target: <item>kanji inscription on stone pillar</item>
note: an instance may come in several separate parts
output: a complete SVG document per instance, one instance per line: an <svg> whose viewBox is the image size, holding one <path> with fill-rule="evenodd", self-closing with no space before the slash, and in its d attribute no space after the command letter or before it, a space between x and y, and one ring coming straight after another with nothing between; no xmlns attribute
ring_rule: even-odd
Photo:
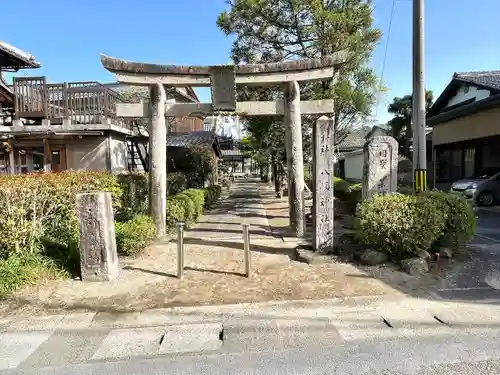
<svg viewBox="0 0 500 375"><path fill-rule="evenodd" d="M378 136L364 144L364 160L363 171L362 194L363 199L368 199L374 194L379 194L383 195L396 192L397 188L398 149L398 143L393 137L387 136Z"/></svg>
<svg viewBox="0 0 500 375"><path fill-rule="evenodd" d="M318 251L326 251L333 248L334 238L334 206L333 187L334 159L334 129L333 120L323 116L317 120L313 130L313 163L314 167L313 176L314 186L313 197L314 201L313 206L313 246Z"/></svg>
<svg viewBox="0 0 500 375"><path fill-rule="evenodd" d="M97 192L95 193L85 193L76 195L76 209L80 238L80 247L81 277L83 281L114 281L118 276L119 270L117 250L116 245L111 193L107 192Z"/></svg>
<svg viewBox="0 0 500 375"><path fill-rule="evenodd" d="M226 66L223 65L219 66L214 66L210 67L211 92L213 111L236 111L236 94L235 77L234 66L230 65Z"/></svg>

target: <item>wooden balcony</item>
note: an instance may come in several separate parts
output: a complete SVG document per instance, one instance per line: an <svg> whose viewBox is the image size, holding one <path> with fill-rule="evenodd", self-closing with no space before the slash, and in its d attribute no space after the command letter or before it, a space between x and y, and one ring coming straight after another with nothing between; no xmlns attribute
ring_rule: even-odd
<svg viewBox="0 0 500 375"><path fill-rule="evenodd" d="M15 119L25 119L37 122L47 118L51 124L60 125L66 119L68 124L111 124L133 130L134 119L122 119L116 117L116 103L123 102L118 93L97 82L76 82L48 84L45 77L15 77L13 83L14 105Z"/></svg>

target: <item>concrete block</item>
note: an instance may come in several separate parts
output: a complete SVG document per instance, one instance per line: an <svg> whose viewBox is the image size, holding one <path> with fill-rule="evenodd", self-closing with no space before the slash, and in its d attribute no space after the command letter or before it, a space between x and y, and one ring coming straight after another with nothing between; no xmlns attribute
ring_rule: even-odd
<svg viewBox="0 0 500 375"><path fill-rule="evenodd" d="M64 319L65 315L51 315L45 316L26 318L18 319L13 319L6 329L9 331L40 331L47 330L47 331L55 329L61 322Z"/></svg>
<svg viewBox="0 0 500 375"><path fill-rule="evenodd" d="M194 324L186 325L170 326L164 331L164 335L161 341L161 345L159 349L160 354L189 352L210 351L214 351L220 349L222 345L222 341L220 339L220 334L222 330L222 323L210 323L206 324Z"/></svg>
<svg viewBox="0 0 500 375"><path fill-rule="evenodd" d="M0 334L0 370L13 369L17 367L33 353L37 350L37 348L51 336L52 332L50 331L42 331L38 332L9 332Z"/></svg>
<svg viewBox="0 0 500 375"><path fill-rule="evenodd" d="M137 356L144 356L157 354L164 331L164 327L155 327L151 328L118 329L113 330L108 334L94 354L91 359L121 358L125 358Z"/></svg>
<svg viewBox="0 0 500 375"><path fill-rule="evenodd" d="M59 330L82 329L87 328L91 326L96 313L75 313L71 314L67 314L56 327Z"/></svg>
<svg viewBox="0 0 500 375"><path fill-rule="evenodd" d="M66 365L72 363L80 363L88 361L93 355L110 331L99 331L81 330L83 331L63 332L55 332L26 359L18 368L25 370L51 366L57 366Z"/></svg>

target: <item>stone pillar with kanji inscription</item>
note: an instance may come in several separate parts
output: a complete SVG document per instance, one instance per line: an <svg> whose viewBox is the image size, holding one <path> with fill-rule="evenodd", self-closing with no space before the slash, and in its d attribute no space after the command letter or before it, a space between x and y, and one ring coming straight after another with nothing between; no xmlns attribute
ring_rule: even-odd
<svg viewBox="0 0 500 375"><path fill-rule="evenodd" d="M317 120L313 130L313 183L314 187L313 194L313 246L318 251L324 252L333 249L334 237L334 204L333 187L334 161L334 128L333 119L323 116Z"/></svg>
<svg viewBox="0 0 500 375"><path fill-rule="evenodd" d="M118 256L117 254L111 192L96 192L94 193L85 193L76 195L76 209L80 238L80 251L81 277L83 281L111 281L116 280L119 274Z"/></svg>
<svg viewBox="0 0 500 375"><path fill-rule="evenodd" d="M383 195L397 192L398 143L393 137L387 136L376 136L364 145L364 160L363 171L362 194L362 199L368 199L374 194L378 194Z"/></svg>

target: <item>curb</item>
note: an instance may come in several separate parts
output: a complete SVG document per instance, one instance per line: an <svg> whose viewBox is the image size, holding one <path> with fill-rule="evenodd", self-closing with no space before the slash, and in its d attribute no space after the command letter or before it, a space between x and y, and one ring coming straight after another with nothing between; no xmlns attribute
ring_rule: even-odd
<svg viewBox="0 0 500 375"><path fill-rule="evenodd" d="M273 301L257 303L179 307L175 307L122 313L90 312L67 313L34 317L30 316L0 317L0 332L13 331L35 331L58 330L68 331L75 330L109 329L150 327L159 326L169 326L223 321L232 319L241 321L247 319L252 320L287 319L294 318L298 320L310 317L320 318L325 315L337 312L343 312L362 311L378 307L390 301L399 302L403 296L373 296L340 298L317 300Z"/></svg>

